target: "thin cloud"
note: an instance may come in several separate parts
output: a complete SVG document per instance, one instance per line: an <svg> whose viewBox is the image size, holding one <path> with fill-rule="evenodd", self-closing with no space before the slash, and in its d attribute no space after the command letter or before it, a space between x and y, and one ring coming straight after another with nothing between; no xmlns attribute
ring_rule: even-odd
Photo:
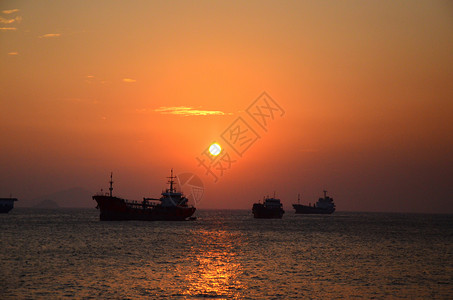
<svg viewBox="0 0 453 300"><path fill-rule="evenodd" d="M7 14L11 14L19 11L19 9L12 9L10 10L3 10L2 13Z"/></svg>
<svg viewBox="0 0 453 300"><path fill-rule="evenodd" d="M111 82L108 81L93 75L89 74L84 76L84 81L86 84L95 85L101 84L102 85L109 85Z"/></svg>
<svg viewBox="0 0 453 300"><path fill-rule="evenodd" d="M153 110L156 112L163 114L181 115L184 116L203 116L222 115L231 115L231 113L226 113L221 111L209 110L205 110L197 109L190 107L180 106L176 106L178 107L161 107Z"/></svg>
<svg viewBox="0 0 453 300"><path fill-rule="evenodd" d="M95 76L91 75L86 75L85 77L85 81L88 85L89 84L95 83Z"/></svg>
<svg viewBox="0 0 453 300"><path fill-rule="evenodd" d="M0 27L0 31L14 31L18 29L14 27Z"/></svg>
<svg viewBox="0 0 453 300"><path fill-rule="evenodd" d="M38 37L41 38L52 38L59 37L62 35L58 33L48 33L50 34L45 34Z"/></svg>
<svg viewBox="0 0 453 300"><path fill-rule="evenodd" d="M137 81L135 79L127 78L123 78L122 81L128 83L133 83Z"/></svg>
<svg viewBox="0 0 453 300"><path fill-rule="evenodd" d="M10 24L15 22L16 21L15 17L14 19L8 19L1 17L0 18L0 23L6 24Z"/></svg>
<svg viewBox="0 0 453 300"><path fill-rule="evenodd" d="M16 55L20 55L19 54L18 52L9 52L8 55L14 55L12 56Z"/></svg>

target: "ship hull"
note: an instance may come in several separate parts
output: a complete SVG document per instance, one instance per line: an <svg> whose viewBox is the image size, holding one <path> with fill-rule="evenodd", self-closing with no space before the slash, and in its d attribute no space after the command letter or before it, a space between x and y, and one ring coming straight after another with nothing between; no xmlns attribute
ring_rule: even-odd
<svg viewBox="0 0 453 300"><path fill-rule="evenodd" d="M14 201L18 201L17 200L16 198L0 198L0 213L7 213L13 209L14 205Z"/></svg>
<svg viewBox="0 0 453 300"><path fill-rule="evenodd" d="M335 210L335 208L328 209L324 209L316 207L299 204L293 204L293 208L297 211L294 213L299 214L332 214Z"/></svg>
<svg viewBox="0 0 453 300"><path fill-rule="evenodd" d="M110 196L93 196L93 199L98 203L98 207L100 211L100 221L116 221L131 220L154 221L181 221L186 220L194 214L196 208L192 207L175 206L171 207L164 207L159 205L151 206L145 206L141 207L138 205L130 205L127 200L121 198Z"/></svg>
<svg viewBox="0 0 453 300"><path fill-rule="evenodd" d="M262 204L254 204L252 210L254 217L254 218L267 219L280 219L283 217L284 211L282 208L268 208L266 207Z"/></svg>
<svg viewBox="0 0 453 300"><path fill-rule="evenodd" d="M7 213L13 209L13 206L4 206L0 207L0 213Z"/></svg>

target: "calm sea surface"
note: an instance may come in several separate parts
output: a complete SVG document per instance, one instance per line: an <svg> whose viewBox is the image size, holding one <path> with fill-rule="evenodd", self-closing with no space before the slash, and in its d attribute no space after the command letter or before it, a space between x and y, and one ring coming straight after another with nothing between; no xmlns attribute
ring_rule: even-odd
<svg viewBox="0 0 453 300"><path fill-rule="evenodd" d="M219 299L378 298L402 298L453 299L453 215L384 214L376 213L338 213L328 216L296 215L288 208L282 220L253 219L250 211L197 211L198 220L185 222L99 222L96 209L41 210L16 208L8 214L0 215L0 299L73 298L186 299L215 298Z"/></svg>

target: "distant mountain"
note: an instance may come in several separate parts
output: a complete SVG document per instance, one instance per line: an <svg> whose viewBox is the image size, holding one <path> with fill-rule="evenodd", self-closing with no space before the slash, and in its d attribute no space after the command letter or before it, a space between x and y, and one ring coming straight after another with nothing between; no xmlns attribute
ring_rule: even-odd
<svg viewBox="0 0 453 300"><path fill-rule="evenodd" d="M50 200L44 200L40 202L39 203L34 205L33 207L36 208L55 209L57 209L61 207L54 201Z"/></svg>
<svg viewBox="0 0 453 300"><path fill-rule="evenodd" d="M78 187L72 188L60 191L47 195L33 199L32 202L37 204L35 206L40 204L44 202L49 204L53 201L58 207L67 208L92 208L96 206L96 202L92 200L92 193L82 188Z"/></svg>

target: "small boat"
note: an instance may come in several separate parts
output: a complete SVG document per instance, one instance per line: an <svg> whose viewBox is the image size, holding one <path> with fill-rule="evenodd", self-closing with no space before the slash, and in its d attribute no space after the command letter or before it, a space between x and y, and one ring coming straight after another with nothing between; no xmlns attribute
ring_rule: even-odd
<svg viewBox="0 0 453 300"><path fill-rule="evenodd" d="M327 191L324 191L324 196L323 198L319 198L317 202L312 206L311 204L307 205L304 205L300 204L300 194L298 197L298 202L297 204L293 204L294 209L296 210L295 214L332 214L335 210L336 207L334 201L333 203L333 198L327 196Z"/></svg>
<svg viewBox="0 0 453 300"><path fill-rule="evenodd" d="M253 206L252 211L255 219L256 218L276 218L281 219L284 213L283 206L280 200L281 199L276 199L274 195L274 198L265 198L262 203L254 203Z"/></svg>
<svg viewBox="0 0 453 300"><path fill-rule="evenodd" d="M12 197L8 198L0 198L0 213L7 213L12 210L14 206L14 202L19 200L17 198L13 198Z"/></svg>
<svg viewBox="0 0 453 300"><path fill-rule="evenodd" d="M100 221L130 220L139 220L154 221L158 220L167 221L177 221L188 220L194 213L196 208L188 205L188 199L184 196L182 192L177 192L174 186L176 176L173 176L173 168L168 182L170 187L163 191L160 198L148 198L144 197L142 201L128 200L113 196L113 184L112 173L110 177L110 184L109 193L105 195L99 194L92 197L98 204L97 208L100 210Z"/></svg>

